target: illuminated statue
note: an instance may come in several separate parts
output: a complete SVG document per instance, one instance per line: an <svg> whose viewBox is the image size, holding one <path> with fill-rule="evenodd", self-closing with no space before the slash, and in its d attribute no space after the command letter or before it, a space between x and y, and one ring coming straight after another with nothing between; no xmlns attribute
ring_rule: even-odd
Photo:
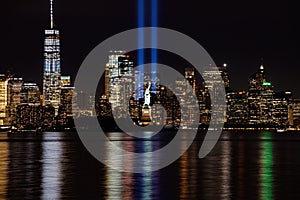
<svg viewBox="0 0 300 200"><path fill-rule="evenodd" d="M146 88L144 97L145 101L143 107L144 108L148 108L150 105L150 90L151 84L150 81L147 88Z"/></svg>

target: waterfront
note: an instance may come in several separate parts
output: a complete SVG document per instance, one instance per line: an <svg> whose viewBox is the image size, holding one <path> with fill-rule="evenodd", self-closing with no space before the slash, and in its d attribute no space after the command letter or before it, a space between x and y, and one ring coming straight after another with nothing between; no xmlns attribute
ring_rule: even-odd
<svg viewBox="0 0 300 200"><path fill-rule="evenodd" d="M0 199L59 199L63 198L74 199L189 199L298 199L300 195L298 187L300 182L300 145L300 132L294 132L290 133L250 132L224 132L220 140L212 152L204 159L197 159L201 141L195 141L188 151L173 164L157 172L138 174L119 172L106 167L94 159L85 149L77 138L75 133L45 133L39 137L9 139L4 133L0 133ZM120 133L109 134L113 141L124 148L133 151L146 151L160 147L166 142L162 140L148 141L134 141L125 137ZM130 165L137 161L129 159L118 160L112 153L108 147L104 147L111 162L116 162L122 165ZM146 162L154 161L149 158Z"/></svg>

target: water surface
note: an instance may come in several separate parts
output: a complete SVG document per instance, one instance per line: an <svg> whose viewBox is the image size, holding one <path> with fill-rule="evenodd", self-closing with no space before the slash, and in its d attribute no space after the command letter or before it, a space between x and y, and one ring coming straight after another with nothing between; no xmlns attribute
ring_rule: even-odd
<svg viewBox="0 0 300 200"><path fill-rule="evenodd" d="M195 141L188 151L179 159L170 166L155 172L147 172L140 174L135 174L116 171L101 164L88 153L74 133L44 133L41 137L9 138L4 133L0 133L0 199L60 199L64 198L69 199L300 199L300 133L290 133L282 134L267 132L224 132L220 140L212 152L204 159L198 159L198 152L202 141ZM130 151L144 152L159 148L165 144L166 140L144 141L134 141L120 133L111 133L110 135L114 143ZM110 162L114 162L121 166L132 165L136 162L148 162L151 168L150 162L157 162L150 157L142 161L136 161L129 158L120 159L113 154L108 145L103 148Z"/></svg>

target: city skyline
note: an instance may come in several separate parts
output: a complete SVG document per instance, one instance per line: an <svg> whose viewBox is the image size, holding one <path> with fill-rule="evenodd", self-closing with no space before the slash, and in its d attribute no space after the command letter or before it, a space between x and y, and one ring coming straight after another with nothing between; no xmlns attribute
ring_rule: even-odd
<svg viewBox="0 0 300 200"><path fill-rule="evenodd" d="M55 18L53 0L49 0L49 26L45 29L44 50L44 58L42 95L40 97L40 105L30 105L34 102L24 101L29 98L21 92L28 89L28 82L23 84L23 80L9 71L6 76L2 76L2 98L4 103L1 107L1 124L20 125L25 127L33 120L38 121L35 126L40 126L45 116L31 116L29 122L17 118L37 112L49 113L58 119L45 119L51 122L48 127L65 125L69 123L67 119L72 117L71 105L72 95L76 93L74 99L78 104L73 114L94 116L93 105L106 98L111 105L112 113L116 112L116 118L126 118L125 112L128 103L123 101L127 95L134 95L134 99L130 101L130 114L134 123L143 124L144 113L150 113L150 93L155 96L156 101L151 101L151 105L157 103L167 107L166 118L166 124L172 124L178 126L183 126L180 118L179 103L177 98L168 96L168 88L159 84L159 72L156 68L156 62L160 62L159 56L161 52L153 49L149 52L142 50L137 51L136 59L128 52L116 49L110 52L104 76L104 88L99 100L83 91L76 91L72 85L71 76L62 75L61 68L60 37L59 30L55 23ZM199 124L208 124L210 120L211 101L219 91L215 84L223 84L227 94L227 114L225 118L219 120L237 125L243 125L276 126L286 128L294 125L294 115L288 113L294 110L290 105L292 101L292 92L284 88L284 94L278 95L278 90L273 82L266 78L266 70L262 60L259 70L248 78L249 83L248 88L240 90L232 86L230 74L226 63L221 66L200 66L208 68L201 75L201 81L196 79L198 72L189 67L182 72L191 84L200 104L205 106L199 105L200 117ZM138 24L140 28L146 25L147 19L144 8L146 5L144 1L138 1ZM157 1L154 0L151 5L151 25L157 25ZM151 73L143 67L140 69L134 68L135 64L145 64L151 60ZM187 88L184 82L178 80L176 89L183 94ZM143 44L144 33L139 31L138 38L138 46ZM154 46L157 42L157 34L154 30L151 39ZM39 93L39 88L35 86L35 95ZM223 78L222 82L216 78L220 76ZM192 115L187 115L188 122ZM218 67L219 71L215 71L214 67ZM204 83L203 78L210 81ZM172 56L166 59L173 60ZM152 121L149 117L147 123ZM189 103L189 98L184 100ZM100 104L99 108L104 108ZM154 119L158 117L153 115ZM243 94L247 89L247 93Z"/></svg>
<svg viewBox="0 0 300 200"><path fill-rule="evenodd" d="M189 199L299 199L299 174L300 157L296 154L300 147L300 88L298 83L300 71L298 55L300 48L297 8L291 0L215 1L144 0L124 1L112 1L30 0L24 1L10 0L2 3L0 15L1 26L0 73L0 199Z"/></svg>
<svg viewBox="0 0 300 200"><path fill-rule="evenodd" d="M228 69L232 77L232 84L239 90L247 88L247 79L260 63L262 58L273 83L280 91L288 88L294 92L295 96L300 96L300 90L296 83L299 63L296 54L300 50L297 41L299 41L295 7L291 2L268 1L262 2L255 1L245 8L240 4L233 2L226 4L222 3L222 9L218 8L213 12L212 2L203 3L203 7L212 8L196 11L197 6L192 2L182 5L177 1L167 1L159 2L158 17L158 26L173 28L189 35L205 47L219 66L224 63L228 63ZM94 46L114 33L137 27L137 7L136 2L118 2L123 9L114 7L112 2L105 2L100 4L95 1L88 1L85 10L79 3L66 1L62 2L57 1L56 22L62 30L60 36L62 40L62 66L64 74L70 74L74 78L83 59ZM2 42L2 53L3 57L0 66L2 70L10 69L17 74L21 74L27 80L35 80L41 88L42 62L42 46L43 34L41 30L45 29L45 24L49 24L48 13L49 1L31 1L25 4L21 3L9 2L3 6L8 8L2 13L3 27L7 27L2 38L8 38ZM114 18L106 11L105 7L116 9ZM149 13L146 12L145 26L151 26ZM22 33L25 40L21 40L17 33L26 27L26 31ZM28 51L16 51L17 46L27 47ZM198 24L191 19L196 17L202 19ZM176 13L181 13L189 12L179 18ZM123 23L118 23L118 16L122 16ZM172 4L172 10L167 10L168 4ZM239 81L240 76L245 81ZM82 36L78 38L75 33ZM209 11L215 14L209 15ZM98 7L101 11L96 12ZM239 14L237 18L235 12Z"/></svg>

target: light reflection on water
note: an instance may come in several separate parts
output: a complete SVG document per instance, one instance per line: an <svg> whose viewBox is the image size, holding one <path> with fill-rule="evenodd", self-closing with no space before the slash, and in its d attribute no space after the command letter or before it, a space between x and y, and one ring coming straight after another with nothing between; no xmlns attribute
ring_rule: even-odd
<svg viewBox="0 0 300 200"><path fill-rule="evenodd" d="M0 142L0 199L4 199L2 198L6 197L7 187L7 183L8 179L7 175L8 169L8 143L4 142Z"/></svg>
<svg viewBox="0 0 300 200"><path fill-rule="evenodd" d="M60 199L60 195L61 194L56 191L60 191L62 181L63 181L61 176L62 172L61 170L62 168L62 157L63 153L62 148L62 142L58 141L54 141L47 145L43 145L42 148L42 153L43 151L41 163L42 162L43 163L42 172L41 179L42 177L42 188L45 188L42 193L42 198L45 199ZM61 135L58 135L57 139L59 140L61 139Z"/></svg>
<svg viewBox="0 0 300 200"><path fill-rule="evenodd" d="M202 141L195 141L188 151L173 164L156 172L148 172L137 174L116 171L101 164L88 153L73 133L46 133L40 138L26 138L19 140L8 140L4 134L0 134L0 199L50 199L73 198L100 199L282 199L298 199L300 192L298 188L300 181L300 157L294 152L300 152L300 133L281 135L269 132L259 133L232 133L223 133L221 139L213 151L204 159L198 159L198 152ZM134 141L120 133L113 133L112 137L115 144L129 151L143 152L152 151L166 144L163 140L147 141ZM147 163L145 171L149 171L152 162L159 162L159 159L155 160L150 156L141 161L127 156L114 155L109 146L104 146L103 149L109 162L122 166L133 167L141 162ZM182 140L182 147L186 145L186 141Z"/></svg>
<svg viewBox="0 0 300 200"><path fill-rule="evenodd" d="M273 149L273 145L271 140L272 138L271 134L273 134L267 132L261 143L260 168L260 181L261 185L260 192L260 199L265 200L273 199Z"/></svg>

